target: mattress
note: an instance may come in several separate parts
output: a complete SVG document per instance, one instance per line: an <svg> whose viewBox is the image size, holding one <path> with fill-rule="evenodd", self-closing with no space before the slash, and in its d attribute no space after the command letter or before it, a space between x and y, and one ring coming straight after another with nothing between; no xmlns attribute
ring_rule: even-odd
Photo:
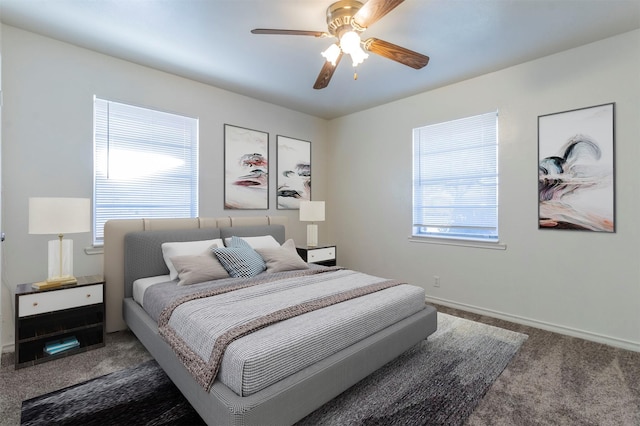
<svg viewBox="0 0 640 426"><path fill-rule="evenodd" d="M133 298L139 305L143 306L144 296L146 289L155 284L170 282L171 280L169 275L164 275L162 276L158 276L143 278L134 281L133 286Z"/></svg>
<svg viewBox="0 0 640 426"><path fill-rule="evenodd" d="M425 308L425 294L423 288L402 284L276 323L232 342L222 358L217 378L241 397L251 395L381 330ZM156 322L160 309L143 295L153 287L152 293L159 294L169 293L172 300L211 287L223 285L231 280L220 280L189 286L179 286L163 277L154 277L150 279L137 280L133 287L136 300ZM359 280L370 281L376 278L352 271L342 271L342 280L330 279L326 286L334 286L336 290L352 285L353 277L349 279L349 274L358 274ZM221 306L229 306L236 299L248 298L239 291L210 298ZM263 300L250 297L258 310ZM289 273L281 273L283 281L287 279ZM267 290L256 288L253 292L261 293Z"/></svg>

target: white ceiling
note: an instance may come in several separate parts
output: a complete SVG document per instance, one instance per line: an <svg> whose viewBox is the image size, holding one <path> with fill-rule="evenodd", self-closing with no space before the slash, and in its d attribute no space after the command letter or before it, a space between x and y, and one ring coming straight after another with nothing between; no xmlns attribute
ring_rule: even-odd
<svg viewBox="0 0 640 426"><path fill-rule="evenodd" d="M341 62L327 88L315 91L312 87L323 64L320 54L334 40L306 36L254 35L249 32L254 28L270 28L326 31L326 10L333 0L0 0L0 18L4 23L100 52L324 118L334 118L408 96L640 28L640 0L407 0L367 30L363 37L376 37L427 55L432 59L422 70L415 70L374 54L358 67L358 80L354 82L351 64L347 57Z"/></svg>

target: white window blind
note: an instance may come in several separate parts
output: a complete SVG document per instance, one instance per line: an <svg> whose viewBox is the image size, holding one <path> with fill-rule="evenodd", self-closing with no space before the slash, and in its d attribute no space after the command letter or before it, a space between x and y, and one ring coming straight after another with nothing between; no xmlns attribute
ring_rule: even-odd
<svg viewBox="0 0 640 426"><path fill-rule="evenodd" d="M412 235L416 237L439 237L494 242L498 242L498 168L497 111L484 114L414 129L413 134L413 228Z"/></svg>
<svg viewBox="0 0 640 426"><path fill-rule="evenodd" d="M197 217L198 213L198 119L94 98L94 245L102 244L104 223L109 219L154 218L169 217L174 218Z"/></svg>

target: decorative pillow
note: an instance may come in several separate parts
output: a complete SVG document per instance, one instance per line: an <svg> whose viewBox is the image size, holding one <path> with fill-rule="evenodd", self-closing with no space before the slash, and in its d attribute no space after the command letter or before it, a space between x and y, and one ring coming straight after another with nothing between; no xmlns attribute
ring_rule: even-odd
<svg viewBox="0 0 640 426"><path fill-rule="evenodd" d="M262 257L266 264L267 272L270 273L294 270L309 269L308 265L298 254L293 240L289 239L281 246L277 248L258 248L256 250Z"/></svg>
<svg viewBox="0 0 640 426"><path fill-rule="evenodd" d="M170 273L170 279L174 280L178 278L178 273L171 260L172 257L187 255L198 255L210 250L214 244L217 247L223 247L224 245L222 239L215 239L211 240L206 240L182 242L166 242L161 245L162 249L163 257Z"/></svg>
<svg viewBox="0 0 640 426"><path fill-rule="evenodd" d="M227 271L233 277L242 277L247 278L257 275L265 270L266 266L261 256L254 249L250 247L248 243L239 237L232 236L228 247L212 249L220 262Z"/></svg>
<svg viewBox="0 0 640 426"><path fill-rule="evenodd" d="M225 278L229 278L229 274L212 252L209 251L200 255L188 255L172 257L171 260L177 271L179 280L178 285L187 285Z"/></svg>
<svg viewBox="0 0 640 426"><path fill-rule="evenodd" d="M247 237L235 237L241 239L248 243L250 247L254 249L263 248L277 248L281 247L277 240L271 235L263 235L265 236ZM225 238L225 244L228 248L233 237L229 238Z"/></svg>

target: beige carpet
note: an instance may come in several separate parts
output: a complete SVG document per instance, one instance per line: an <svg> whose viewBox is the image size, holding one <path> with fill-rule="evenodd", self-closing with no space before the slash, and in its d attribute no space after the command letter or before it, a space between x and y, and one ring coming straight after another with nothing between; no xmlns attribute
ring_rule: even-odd
<svg viewBox="0 0 640 426"><path fill-rule="evenodd" d="M525 326L441 306L437 306L438 311L527 334L528 338L514 358L493 385L467 421L468 426L512 426L547 425L640 426L640 352L633 352Z"/></svg>

